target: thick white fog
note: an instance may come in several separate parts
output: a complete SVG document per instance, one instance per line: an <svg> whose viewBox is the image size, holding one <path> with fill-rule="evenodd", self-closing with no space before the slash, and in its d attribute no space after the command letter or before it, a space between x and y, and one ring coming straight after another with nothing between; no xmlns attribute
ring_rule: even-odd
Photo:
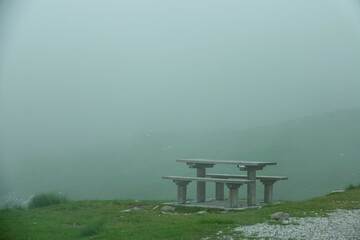
<svg viewBox="0 0 360 240"><path fill-rule="evenodd" d="M71 151L88 152L83 149L117 149L132 136L147 136L151 134L197 134L220 131L239 131L336 110L360 107L360 2L327 0L315 1L146 1L85 1L35 0L31 1L1 1L0 6L0 179L1 194L12 192L31 194L40 191L58 191L61 185L48 184L25 191L21 186L27 183L39 186L42 180L32 182L33 178L44 179L54 173L61 179L61 171L74 167L73 163L99 168L89 163L86 157L79 158L79 152L71 156ZM117 153L106 158L97 160L108 162L109 170L112 160L124 167L131 165ZM76 171L64 176L66 185L83 182L74 179L80 175ZM156 154L146 160L148 172L153 170L158 160ZM176 157L191 156L191 151L179 151L167 160L174 162ZM58 162L64 163L54 169L40 168ZM95 197L94 190L89 186L90 195L82 194L79 198ZM154 175L145 181L158 181L159 175ZM64 187L71 195L77 190ZM129 198L142 196L128 194ZM118 196L126 199L126 193ZM128 153L139 151L135 148ZM105 170L102 175L110 175ZM122 189L116 185L113 189Z"/></svg>

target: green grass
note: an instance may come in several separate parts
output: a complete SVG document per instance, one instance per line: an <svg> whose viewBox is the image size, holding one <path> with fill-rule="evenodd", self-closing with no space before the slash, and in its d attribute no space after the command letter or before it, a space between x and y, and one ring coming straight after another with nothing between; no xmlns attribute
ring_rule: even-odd
<svg viewBox="0 0 360 240"><path fill-rule="evenodd" d="M200 239L206 237L217 239L216 233L220 231L231 234L231 230L240 225L249 225L269 221L271 214L281 211L289 213L291 217L325 216L330 212L336 209L360 209L360 189L357 188L340 193L297 202L286 202L278 204L270 204L258 209L249 209L242 211L230 211L222 214L220 210L197 208L176 207L175 213L179 215L166 215L161 212L162 201L143 201L123 200L101 201L71 201L39 208L25 209L5 209L0 211L0 240L37 239L115 239ZM206 210L208 214L197 214L202 210ZM123 211L131 208L130 212ZM160 206L154 210L154 206Z"/></svg>

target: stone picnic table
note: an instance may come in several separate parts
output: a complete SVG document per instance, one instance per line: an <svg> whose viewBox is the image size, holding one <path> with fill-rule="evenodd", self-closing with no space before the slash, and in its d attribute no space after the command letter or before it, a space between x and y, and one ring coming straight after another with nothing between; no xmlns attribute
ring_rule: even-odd
<svg viewBox="0 0 360 240"><path fill-rule="evenodd" d="M176 162L183 162L187 164L191 168L196 168L197 172L197 177L206 177L206 168L211 168L215 166L213 165L220 164L225 164L236 165L239 169L243 171L247 171L247 180L251 180L252 182L247 184L247 205L256 205L256 171L262 170L265 166L270 165L276 165L276 162L264 162L248 161L226 160L220 160L198 159L177 159ZM197 202L205 202L206 198L205 189L205 182L197 182Z"/></svg>

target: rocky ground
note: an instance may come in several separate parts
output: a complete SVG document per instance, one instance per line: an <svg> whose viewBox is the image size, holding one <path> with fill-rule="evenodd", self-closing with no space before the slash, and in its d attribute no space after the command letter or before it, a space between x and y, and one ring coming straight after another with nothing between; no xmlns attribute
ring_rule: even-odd
<svg viewBox="0 0 360 240"><path fill-rule="evenodd" d="M282 224L270 224L275 222L273 221L247 226L238 227L233 231L233 235L222 235L221 231L218 234L218 239L239 239L240 236L245 236L245 239L267 239L272 240L295 239L318 240L330 240L334 239L341 240L360 240L360 209L354 210L345 210L339 209L329 214L329 217L323 217L289 218L279 223Z"/></svg>

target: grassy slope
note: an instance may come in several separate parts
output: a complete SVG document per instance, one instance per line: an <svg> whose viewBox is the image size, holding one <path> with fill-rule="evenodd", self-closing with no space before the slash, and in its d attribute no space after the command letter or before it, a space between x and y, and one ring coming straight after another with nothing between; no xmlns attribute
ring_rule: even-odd
<svg viewBox="0 0 360 240"><path fill-rule="evenodd" d="M212 239L216 239L216 233L221 230L227 232L239 225L248 225L269 220L269 215L279 211L289 212L291 217L324 216L330 211L338 208L347 209L360 209L360 189L354 189L344 192L297 202L286 202L279 204L271 204L258 209L249 209L244 211L221 213L217 210L205 209L208 214L199 214L195 212L204 209L177 207L176 212L183 215L166 215L162 214L160 208L162 201L122 201L118 200L110 201L72 201L58 205L51 206L30 210L21 210L9 209L0 211L0 240L17 239L77 239L81 238L92 239L200 239L209 235ZM127 212L120 211L130 209L135 207L140 209ZM86 236L92 234L90 230L94 230L93 236ZM191 213L191 215L184 215L183 213ZM160 207L153 210L158 204Z"/></svg>

